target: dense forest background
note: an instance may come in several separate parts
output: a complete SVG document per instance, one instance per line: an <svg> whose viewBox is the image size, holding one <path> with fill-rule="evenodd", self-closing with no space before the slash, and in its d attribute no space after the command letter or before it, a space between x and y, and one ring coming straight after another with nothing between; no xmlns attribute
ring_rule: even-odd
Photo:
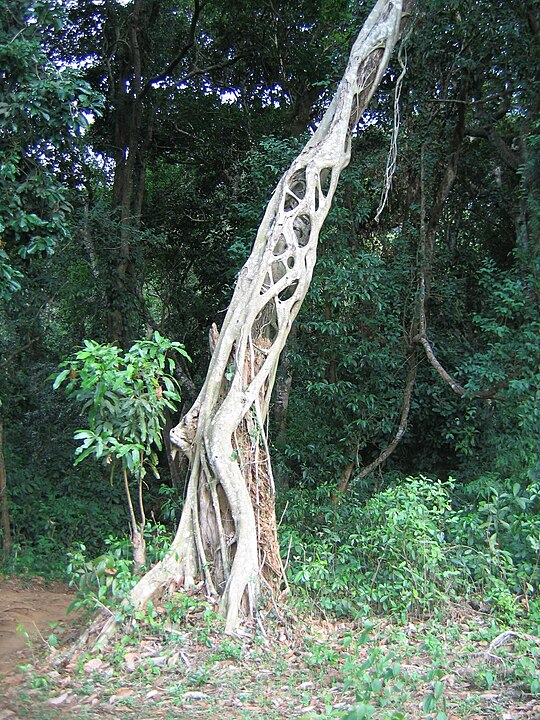
<svg viewBox="0 0 540 720"><path fill-rule="evenodd" d="M354 138L353 155L323 233L315 277L281 362L270 427L282 550L292 588L328 611L349 615L369 606L386 611L421 611L447 596L480 596L511 616L534 599L539 583L540 457L540 51L538 6L533 2L423 2ZM183 401L167 412L165 433L189 407L204 379L209 357L208 332L223 319L237 274L249 252L263 209L278 179L317 124L341 75L350 46L370 7L345 0L230 0L226 3L176 0L133 0L129 2L13 0L0 8L0 389L5 477L3 536L6 568L61 574L111 552L129 552L127 514L121 481L110 482L108 466L91 458L74 467L75 432L86 425L78 402L52 387L61 363L89 340L125 348L156 333L183 344L192 361L178 354L175 375ZM158 557L180 514L187 467L167 457L167 437L159 454L159 477L145 476L149 561ZM386 204L379 210L392 159L396 164Z"/></svg>

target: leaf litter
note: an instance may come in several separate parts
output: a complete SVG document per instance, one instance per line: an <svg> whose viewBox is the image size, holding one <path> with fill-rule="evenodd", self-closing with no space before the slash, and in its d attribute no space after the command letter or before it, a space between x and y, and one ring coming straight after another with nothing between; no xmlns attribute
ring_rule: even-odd
<svg viewBox="0 0 540 720"><path fill-rule="evenodd" d="M224 635L218 625L197 627L197 617L187 626L152 632L147 628L136 637L125 635L98 655L83 649L65 653L81 633L81 626L73 625L61 636L58 647L50 647L43 632L39 648L34 640L21 672L8 671L0 680L4 698L0 704L0 720L72 718L103 718L151 720L179 718L209 720L305 718L309 720L372 718L376 720L418 720L441 718L448 720L540 720L540 699L533 679L540 676L540 647L535 636L497 628L494 619L463 604L445 618L396 624L382 618L347 621L305 616L283 625L266 618L263 635L259 628L241 636Z"/></svg>

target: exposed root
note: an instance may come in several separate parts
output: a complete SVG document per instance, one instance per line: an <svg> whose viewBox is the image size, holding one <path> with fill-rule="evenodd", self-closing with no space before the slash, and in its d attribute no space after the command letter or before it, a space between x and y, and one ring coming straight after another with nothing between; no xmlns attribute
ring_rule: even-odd
<svg viewBox="0 0 540 720"><path fill-rule="evenodd" d="M498 658L498 656L494 654L494 650L516 639L528 642L533 644L540 645L540 637L534 636L529 634L511 631L505 631L497 636L490 644L485 654L492 658Z"/></svg>

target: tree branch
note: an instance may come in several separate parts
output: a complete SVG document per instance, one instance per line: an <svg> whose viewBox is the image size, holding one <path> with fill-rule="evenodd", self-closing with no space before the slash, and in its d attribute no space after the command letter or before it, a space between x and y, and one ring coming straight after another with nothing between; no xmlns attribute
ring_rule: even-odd
<svg viewBox="0 0 540 720"><path fill-rule="evenodd" d="M436 234L445 203L450 193L456 179L460 147L465 135L465 104L459 104L450 158L445 171L442 176L431 213L427 225L425 219L424 161L422 153L421 165L420 238L422 257L419 285L419 332L413 337L413 341L422 345L429 361L439 375L451 388L460 397L466 394L473 397L484 398L495 398L498 390L506 385L507 381L495 384L490 388L480 391L469 391L455 380L445 369L436 357L427 335L426 305L429 298L431 275ZM460 97L464 99L465 91L461 90Z"/></svg>
<svg viewBox="0 0 540 720"><path fill-rule="evenodd" d="M430 280L427 269L431 271L436 233L445 204L454 185L457 174L459 156L462 143L465 136L465 118L466 104L460 102L457 106L457 117L452 141L450 157L445 170L441 178L425 231L425 236L423 244L423 273L425 277L426 293L429 297ZM459 100L466 101L466 88L462 88L459 94ZM420 221L424 223L424 216Z"/></svg>
<svg viewBox="0 0 540 720"><path fill-rule="evenodd" d="M466 393L466 389L462 386L448 373L437 359L429 342L425 334L419 333L414 339L424 347L428 360L440 376L451 388L454 392L460 396L462 396Z"/></svg>
<svg viewBox="0 0 540 720"><path fill-rule="evenodd" d="M363 468L361 472L355 476L355 481L359 481L371 473L384 463L387 459L394 451L406 433L413 389L415 384L417 368L417 363L416 352L413 350L410 355L408 363L409 367L404 391L402 407L400 419L397 431L393 439L379 455L378 457L367 466ZM348 473L340 483L338 487L338 492L343 493L347 489L352 473Z"/></svg>
<svg viewBox="0 0 540 720"><path fill-rule="evenodd" d="M195 44L195 34L200 14L206 3L199 0L195 0L194 5L194 10L191 19L187 42L177 54L167 65L162 71L145 83L139 95L139 99L142 99L148 92L154 84L163 80L169 76L171 72L175 69L188 53Z"/></svg>
<svg viewBox="0 0 540 720"><path fill-rule="evenodd" d="M466 128L465 133L467 136L480 138L488 140L493 146L507 166L514 171L517 171L521 163L521 161L517 153L513 151L499 134L490 126L475 128Z"/></svg>
<svg viewBox="0 0 540 720"><path fill-rule="evenodd" d="M438 360L428 339L427 334L427 328L424 297L422 292L419 305L420 321L420 332L413 338L413 342L417 342L423 346L427 357L430 363L439 375L451 388L455 393L461 397L467 394L472 397L487 399L496 397L499 390L507 385L507 380L501 381L486 389L479 391L469 391L452 377Z"/></svg>
<svg viewBox="0 0 540 720"><path fill-rule="evenodd" d="M19 354L30 347L34 343L42 337L41 333L40 335L30 339L24 344L8 355L0 364L0 369L8 365L11 360Z"/></svg>

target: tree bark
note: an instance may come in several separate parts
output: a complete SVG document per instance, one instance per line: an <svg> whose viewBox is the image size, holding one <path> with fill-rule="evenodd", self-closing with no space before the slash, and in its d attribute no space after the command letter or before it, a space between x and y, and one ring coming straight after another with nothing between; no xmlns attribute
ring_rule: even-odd
<svg viewBox="0 0 540 720"><path fill-rule="evenodd" d="M350 160L351 135L381 79L399 35L403 16L409 11L410 2L378 0L353 46L345 74L319 128L283 176L270 201L255 240L253 251L240 273L232 299L213 352L206 380L191 410L171 433L171 441L189 456L191 468L185 503L178 531L167 556L143 577L131 593L134 606L139 607L168 587L191 586L202 579L207 595L217 597L226 620L226 632L234 631L242 619L254 616L263 590L275 595L285 584L277 537L273 480L266 433L266 421L279 358L309 286L315 262L318 237L334 196L340 173Z"/></svg>
<svg viewBox="0 0 540 720"><path fill-rule="evenodd" d="M155 84L176 72L195 44L197 26L204 3L195 0L186 41L179 51L158 74L148 78L148 59L144 51L147 38L152 34L160 12L160 0L135 0L125 23L112 29L115 39L110 56L118 55L116 68L109 62L109 101L113 119L112 126L113 157L115 165L111 199L111 208L119 224L116 246L109 259L112 266L111 279L106 290L106 318L108 339L127 348L136 336L142 298L141 283L133 257L133 239L139 228L144 195L148 149L152 141L155 109L149 97ZM208 69L194 67L181 75L179 79L202 74Z"/></svg>
<svg viewBox="0 0 540 720"><path fill-rule="evenodd" d="M0 414L0 496L1 518L1 524L3 536L3 558L5 562L9 559L12 549L12 542L10 520L8 501L7 484L6 471L3 450L3 418Z"/></svg>
<svg viewBox="0 0 540 720"><path fill-rule="evenodd" d="M106 314L108 339L126 348L133 339L133 305L135 297L135 271L131 250L133 232L138 228L142 201L144 167L142 142L144 106L141 98L142 80L142 61L140 47L141 36L144 30L141 18L142 0L136 0L128 18L126 35L123 39L124 50L117 77L111 74L110 79L112 105L115 109L113 135L115 168L112 188L111 207L117 214L119 229L117 244L112 259L114 270L106 294Z"/></svg>

